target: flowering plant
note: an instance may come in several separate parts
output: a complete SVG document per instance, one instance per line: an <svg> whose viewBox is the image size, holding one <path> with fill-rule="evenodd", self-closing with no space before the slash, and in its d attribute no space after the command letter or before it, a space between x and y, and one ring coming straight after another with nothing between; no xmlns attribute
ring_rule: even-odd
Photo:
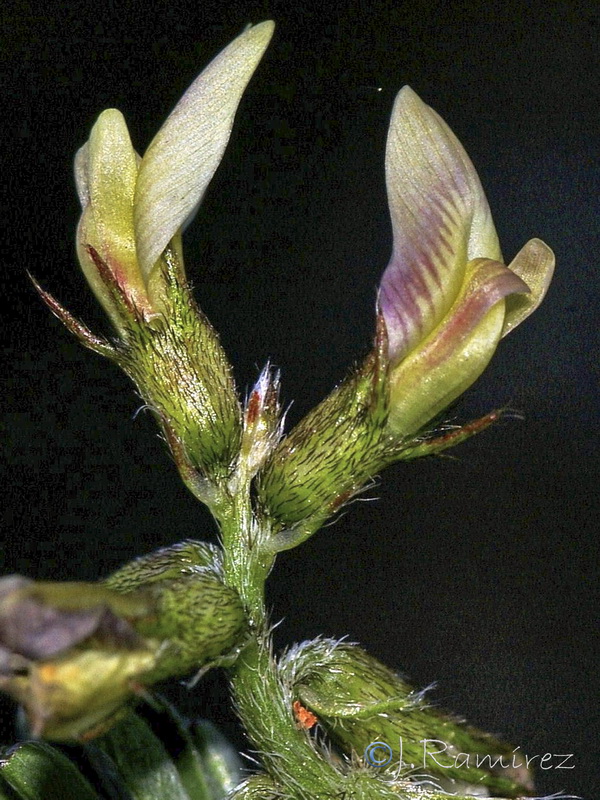
<svg viewBox="0 0 600 800"><path fill-rule="evenodd" d="M393 235L393 254L382 278L377 300L374 345L364 361L286 436L279 401L279 374L267 364L243 405L218 336L194 300L185 274L181 238L224 154L239 101L271 38L273 25L269 21L247 29L213 60L187 91L141 158L134 150L123 116L116 110L103 111L74 162L82 213L76 237L80 267L115 329L111 339L94 334L38 285L43 300L85 346L113 361L129 375L161 428L185 485L209 507L219 527L220 546L189 540L137 559L98 583L42 583L11 575L0 582L0 686L22 705L33 737L82 745L99 783L94 787L58 749L30 741L5 754L0 777L9 796L41 798L52 774L69 797L215 798L429 798L480 796L517 797L534 791L527 766L511 758L515 748L433 707L398 675L352 643L316 638L274 657L263 586L279 552L295 547L314 533L377 473L394 462L441 452L493 423L500 411L448 431L440 428L440 414L480 376L502 338L524 320L543 299L554 269L553 253L541 240L531 239L506 267L485 196L473 165L449 127L406 86L396 98L387 144L386 176ZM234 754L211 727L185 724L175 711L150 695L155 684L173 676L193 675L193 683L214 665L227 670L237 711L260 763L257 773L242 779ZM152 702L164 728L181 742L177 758L134 710L141 697ZM450 764L431 758L416 768L424 742L437 742L451 758ZM400 763L392 764L386 749L399 738L405 745ZM101 776L120 776L123 788L110 787Z"/></svg>

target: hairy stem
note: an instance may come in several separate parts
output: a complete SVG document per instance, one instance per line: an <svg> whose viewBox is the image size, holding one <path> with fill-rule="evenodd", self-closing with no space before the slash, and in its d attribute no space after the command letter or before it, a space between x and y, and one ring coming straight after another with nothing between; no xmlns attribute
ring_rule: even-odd
<svg viewBox="0 0 600 800"><path fill-rule="evenodd" d="M226 582L237 590L247 610L251 626L251 639L230 671L232 694L241 721L254 748L260 752L263 765L271 777L295 797L315 798L332 796L339 787L341 775L315 746L307 733L299 728L293 714L291 693L279 676L277 665L272 653L272 642L264 600L264 585L275 556L265 553L261 546L270 532L253 511L248 485L237 492L228 512L221 520L221 532L224 549L224 566Z"/></svg>

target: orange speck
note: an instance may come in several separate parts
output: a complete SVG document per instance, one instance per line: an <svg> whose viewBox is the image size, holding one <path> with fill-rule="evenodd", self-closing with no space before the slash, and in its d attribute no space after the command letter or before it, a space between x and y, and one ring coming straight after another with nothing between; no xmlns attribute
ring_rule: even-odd
<svg viewBox="0 0 600 800"><path fill-rule="evenodd" d="M298 700L294 701L292 707L299 729L308 730L314 726L318 722L318 718L310 711L303 706Z"/></svg>

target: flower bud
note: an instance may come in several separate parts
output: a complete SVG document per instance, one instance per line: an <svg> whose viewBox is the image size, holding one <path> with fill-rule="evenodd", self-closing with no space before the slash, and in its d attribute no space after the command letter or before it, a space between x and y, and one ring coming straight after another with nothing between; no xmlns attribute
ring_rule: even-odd
<svg viewBox="0 0 600 800"><path fill-rule="evenodd" d="M316 716L319 723L335 743L349 756L354 755L363 761L401 775L402 769L413 770L444 779L486 786L495 793L507 797L520 796L533 788L525 766L515 771L512 764L513 748L455 718L435 710L425 701L423 692L416 692L397 675L356 645L327 639L318 639L291 648L282 659L281 668L290 687L291 695ZM370 745L383 743L390 758L384 765L370 760Z"/></svg>
<svg viewBox="0 0 600 800"><path fill-rule="evenodd" d="M184 94L141 158L134 151L123 115L113 108L101 113L87 141L75 158L75 178L82 209L77 235L77 251L83 272L119 336L114 344L94 335L45 292L40 293L50 308L85 345L117 362L134 381L148 408L155 414L187 486L216 513L227 499L227 481L232 477L237 460L241 434L241 411L228 360L211 325L195 304L185 276L181 246L181 232L192 219L223 156L240 99L272 36L273 22L265 22L246 29L211 62Z"/></svg>
<svg viewBox="0 0 600 800"><path fill-rule="evenodd" d="M478 378L490 360L501 337L507 334L536 309L546 293L554 268L554 253L537 238L527 243L508 267L504 265L488 204L474 166L447 124L431 109L426 106L408 86L403 88L396 99L387 141L386 177L394 240L392 258L382 277L379 300L389 339L390 379L390 411L388 427L397 439L409 439L448 406Z"/></svg>
<svg viewBox="0 0 600 800"><path fill-rule="evenodd" d="M193 217L222 158L230 136L236 111L242 95L272 36L273 22L264 22L248 28L222 51L200 74L182 97L141 158L134 152L123 115L115 109L104 110L94 126L88 141L78 152L75 161L75 177L82 213L77 239L78 253L85 276L122 337L126 337L131 320L137 316L147 320L163 310L166 290L160 258L170 244L177 252L180 248L180 234ZM90 254L90 247L96 252L104 267Z"/></svg>
<svg viewBox="0 0 600 800"><path fill-rule="evenodd" d="M283 424L279 401L280 373L274 371L268 363L262 371L247 400L243 415L243 426L237 479L249 480L254 476L274 449L281 438Z"/></svg>

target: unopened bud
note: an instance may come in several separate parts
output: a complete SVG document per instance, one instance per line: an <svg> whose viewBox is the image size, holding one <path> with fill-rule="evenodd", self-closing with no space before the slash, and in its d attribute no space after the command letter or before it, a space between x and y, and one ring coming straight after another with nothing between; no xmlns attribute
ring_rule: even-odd
<svg viewBox="0 0 600 800"><path fill-rule="evenodd" d="M487 786L496 795L507 797L520 796L533 788L528 771L524 768L515 773L510 760L514 751L511 746L452 717L434 709L425 701L423 692L416 692L396 674L356 645L327 639L319 639L295 646L286 653L281 664L293 697L314 714L331 739L349 756L353 754L365 761L365 766L377 766L401 775L402 769L419 768L420 772L448 780ZM370 747L382 744L387 748L385 764L372 760ZM425 746L436 741L437 760Z"/></svg>
<svg viewBox="0 0 600 800"><path fill-rule="evenodd" d="M282 435L282 420L279 403L280 371L274 372L268 363L263 369L247 400L243 415L243 430L240 450L239 475L247 480L253 477L260 468L276 446Z"/></svg>

